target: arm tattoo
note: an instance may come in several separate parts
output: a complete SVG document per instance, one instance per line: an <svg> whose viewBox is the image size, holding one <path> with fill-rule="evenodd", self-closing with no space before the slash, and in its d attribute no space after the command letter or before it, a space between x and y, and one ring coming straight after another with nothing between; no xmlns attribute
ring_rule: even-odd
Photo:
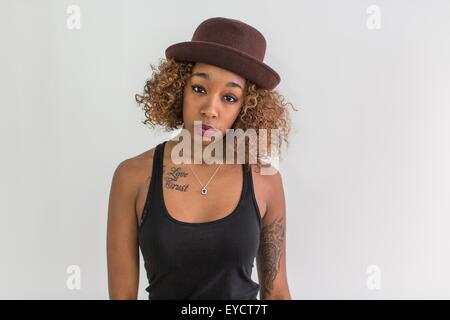
<svg viewBox="0 0 450 320"><path fill-rule="evenodd" d="M261 297L263 297L271 292L273 288L273 283L279 269L280 260L285 233L283 222L283 217L275 220L271 223L263 227L261 234L261 238L259 250L259 257L261 264Z"/></svg>
<svg viewBox="0 0 450 320"><path fill-rule="evenodd" d="M165 187L168 189L173 189L177 191L186 192L189 186L189 184L179 184L179 178L187 177L188 173L184 171L179 167L171 167L165 178Z"/></svg>

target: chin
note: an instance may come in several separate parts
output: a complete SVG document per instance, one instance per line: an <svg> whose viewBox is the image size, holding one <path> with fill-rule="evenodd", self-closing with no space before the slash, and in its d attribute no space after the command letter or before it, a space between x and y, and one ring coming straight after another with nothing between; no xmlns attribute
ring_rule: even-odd
<svg viewBox="0 0 450 320"><path fill-rule="evenodd" d="M203 145L209 145L207 144L217 143L221 140L223 139L221 137L217 139L216 138L210 139L211 138L206 138L200 139Z"/></svg>

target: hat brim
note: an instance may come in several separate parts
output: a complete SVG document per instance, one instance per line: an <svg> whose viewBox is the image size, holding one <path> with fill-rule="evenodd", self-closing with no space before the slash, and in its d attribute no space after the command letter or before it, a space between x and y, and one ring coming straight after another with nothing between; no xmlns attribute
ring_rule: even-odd
<svg viewBox="0 0 450 320"><path fill-rule="evenodd" d="M280 81L280 77L278 73L266 64L245 53L230 47L216 43L201 41L189 41L175 44L168 47L165 52L166 58L172 58L177 61L196 62L211 64L226 69L242 76L253 82L261 88L270 90L276 87Z"/></svg>

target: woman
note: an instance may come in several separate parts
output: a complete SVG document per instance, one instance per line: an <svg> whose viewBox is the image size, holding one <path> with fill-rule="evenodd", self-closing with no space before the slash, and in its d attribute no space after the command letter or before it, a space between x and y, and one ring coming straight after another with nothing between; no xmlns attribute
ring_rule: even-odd
<svg viewBox="0 0 450 320"><path fill-rule="evenodd" d="M183 143L190 142L182 151L184 162L176 161L180 135L159 144L154 148L120 163L114 173L111 187L108 214L108 271L110 299L136 299L139 282L139 247L142 253L149 283L147 290L150 299L255 299L259 291L261 299L291 299L287 281L285 232L286 226L285 201L280 173L264 174L262 169L274 167L262 163L263 153L257 152L257 162L249 162L257 149L246 140L245 163L227 162L227 155L237 156L236 143L225 139L230 129L280 129L276 146L286 140L290 130L288 114L281 95L272 90L280 81L279 74L263 63L266 44L263 35L254 28L238 20L216 17L204 21L197 28L191 41L172 45L166 51L166 58L146 84L143 95L136 95L136 101L143 106L146 117L144 124L159 125L169 130L182 127ZM251 275L255 257L258 271L259 284L252 281ZM210 147L216 148L209 156L203 152ZM200 153L200 161L194 162L195 155ZM194 146L200 140L200 152ZM273 155L271 145L267 154ZM268 139L273 136L269 130Z"/></svg>

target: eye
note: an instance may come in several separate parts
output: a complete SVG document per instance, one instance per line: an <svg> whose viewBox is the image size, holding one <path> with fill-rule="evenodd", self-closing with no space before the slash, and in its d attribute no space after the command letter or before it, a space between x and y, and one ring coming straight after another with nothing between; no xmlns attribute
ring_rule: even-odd
<svg viewBox="0 0 450 320"><path fill-rule="evenodd" d="M195 88L200 88L204 91L203 87L195 85L191 86L194 92L199 93L201 92L196 91Z"/></svg>
<svg viewBox="0 0 450 320"><path fill-rule="evenodd" d="M204 93L202 92L201 91L205 91L203 87L201 86L196 85L192 85L191 87L194 92L199 93ZM230 95L225 96L227 99L227 97L232 99L231 101L229 100L226 101L230 103L235 103L239 100L234 97ZM200 91L198 91L197 89L198 87Z"/></svg>
<svg viewBox="0 0 450 320"><path fill-rule="evenodd" d="M237 101L237 99L232 96L228 96L230 95L224 97L229 97L233 99L235 101L228 101L232 103L238 102Z"/></svg>

